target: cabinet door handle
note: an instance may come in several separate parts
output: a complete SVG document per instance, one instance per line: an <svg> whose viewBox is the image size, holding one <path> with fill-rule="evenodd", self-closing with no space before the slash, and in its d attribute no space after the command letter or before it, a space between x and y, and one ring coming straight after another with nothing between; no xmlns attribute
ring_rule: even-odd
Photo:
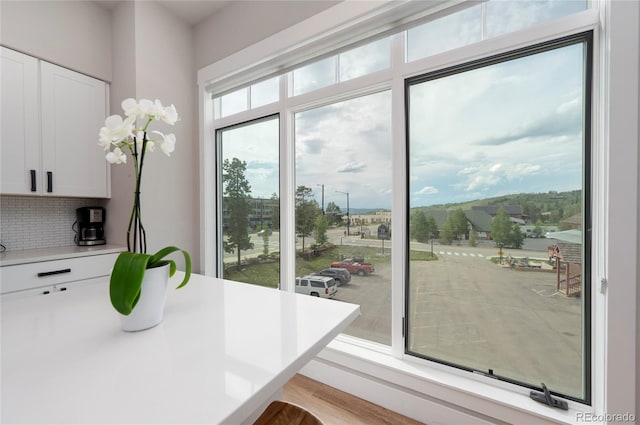
<svg viewBox="0 0 640 425"><path fill-rule="evenodd" d="M59 274L70 273L72 269L68 268L67 269L63 269L45 272L41 272L37 273L38 278L39 277L44 277Z"/></svg>
<svg viewBox="0 0 640 425"><path fill-rule="evenodd" d="M50 193L52 192L53 179L52 174L54 174L50 171L47 171L47 192Z"/></svg>
<svg viewBox="0 0 640 425"><path fill-rule="evenodd" d="M30 169L31 188L31 192L36 192L36 170L32 169L31 171Z"/></svg>

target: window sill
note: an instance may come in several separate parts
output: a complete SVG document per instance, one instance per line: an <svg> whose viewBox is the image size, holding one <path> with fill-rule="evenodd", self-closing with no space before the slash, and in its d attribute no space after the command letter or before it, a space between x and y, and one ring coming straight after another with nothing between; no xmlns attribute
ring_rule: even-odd
<svg viewBox="0 0 640 425"><path fill-rule="evenodd" d="M316 358L321 368L332 367L340 371L353 374L367 380L389 388L390 392L400 392L440 405L449 410L453 409L477 418L479 423L502 421L510 423L574 423L595 413L590 406L574 402L569 402L569 411L564 411L547 407L530 399L528 389L438 364L408 357L401 359L392 356L390 350L343 335L331 342ZM400 402L394 403L387 394L374 393L373 386L356 391L358 396L408 416L413 416L410 411L402 412L396 407L408 405ZM354 388L349 388L349 380L344 379L337 382L325 382L340 389L354 392ZM310 376L323 381L322 376ZM426 420L431 418L421 417L415 419Z"/></svg>

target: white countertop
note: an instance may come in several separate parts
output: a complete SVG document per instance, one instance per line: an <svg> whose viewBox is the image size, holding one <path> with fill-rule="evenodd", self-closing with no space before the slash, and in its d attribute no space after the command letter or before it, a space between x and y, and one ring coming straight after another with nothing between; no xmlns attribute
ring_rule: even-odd
<svg viewBox="0 0 640 425"><path fill-rule="evenodd" d="M313 297L196 275L184 289L173 290L184 274L179 272L171 279L163 323L154 328L133 334L121 331L118 315L109 303L108 278L64 292L1 301L1 423L178 423L239 424L258 409L327 344L359 315L359 306L338 301Z"/></svg>
<svg viewBox="0 0 640 425"><path fill-rule="evenodd" d="M114 253L126 251L126 247L116 245L104 244L106 245L88 246L72 246L32 249L23 250L7 251L0 254L0 267L4 266L54 260L77 257Z"/></svg>

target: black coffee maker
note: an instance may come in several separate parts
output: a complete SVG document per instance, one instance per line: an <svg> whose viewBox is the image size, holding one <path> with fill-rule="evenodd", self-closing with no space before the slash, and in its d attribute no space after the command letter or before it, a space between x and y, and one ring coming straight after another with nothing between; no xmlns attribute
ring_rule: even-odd
<svg viewBox="0 0 640 425"><path fill-rule="evenodd" d="M82 207L76 209L77 225L75 241L77 245L84 246L99 245L106 244L106 240L104 238L104 225L106 217L106 213L104 207Z"/></svg>

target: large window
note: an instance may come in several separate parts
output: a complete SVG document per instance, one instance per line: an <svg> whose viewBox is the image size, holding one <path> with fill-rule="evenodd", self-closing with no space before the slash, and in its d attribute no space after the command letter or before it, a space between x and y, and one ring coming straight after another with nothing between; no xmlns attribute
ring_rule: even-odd
<svg viewBox="0 0 640 425"><path fill-rule="evenodd" d="M578 400L589 400L589 338L590 274L589 137L589 44L586 35L469 65L416 77L408 82L409 207L411 247L435 253L431 261L411 260L409 264L406 349L410 353L505 380L520 382L535 388L544 382L550 390Z"/></svg>
<svg viewBox="0 0 640 425"><path fill-rule="evenodd" d="M377 33L364 23L355 39L344 42L344 32L333 34L339 45L319 44L317 57L297 47L281 62L266 54L264 74L249 66L235 79L221 75L220 91L207 100L215 133L217 184L216 273L223 277L361 305L361 317L346 329L335 351L349 347L345 360L367 351L394 357L387 366L402 364L406 372L434 382L433 371L451 373L462 391L477 392L479 388L495 388L523 395L544 385L554 394L572 400L571 407L585 408L596 398L600 376L596 372L598 345L590 340L597 332L592 310L604 304L592 286L592 275L606 275L599 259L606 256L604 209L606 159L601 154L608 149L600 138L591 139L592 99L591 74L592 31L601 22L588 1L491 1L483 2L452 2L451 7L395 21ZM304 290L303 283L312 280L323 283L324 292ZM357 372L371 373L373 360ZM215 89L217 80L206 86Z"/></svg>
<svg viewBox="0 0 640 425"><path fill-rule="evenodd" d="M275 116L218 130L217 134L218 150L218 167L217 171L219 212L218 210L219 252L225 253L219 262L219 275L227 279L278 288L280 280L279 265L279 234L280 224L279 183L279 118Z"/></svg>
<svg viewBox="0 0 640 425"><path fill-rule="evenodd" d="M334 299L361 304L361 316L346 330L347 334L387 345L391 345L391 252L389 243L391 214L391 126L390 91L385 91L308 110L295 114L296 189L295 221L297 241L296 276L319 273L341 280ZM335 276L336 268L346 268L351 276L346 279Z"/></svg>
<svg viewBox="0 0 640 425"><path fill-rule="evenodd" d="M588 0L532 0L520 1L498 0L489 0L453 13L450 13L407 31L407 59L411 61L444 52L494 37L546 22L588 9Z"/></svg>
<svg viewBox="0 0 640 425"><path fill-rule="evenodd" d="M291 92L294 96L366 75L389 68L390 60L391 37L387 37L317 61L293 70L290 74Z"/></svg>

